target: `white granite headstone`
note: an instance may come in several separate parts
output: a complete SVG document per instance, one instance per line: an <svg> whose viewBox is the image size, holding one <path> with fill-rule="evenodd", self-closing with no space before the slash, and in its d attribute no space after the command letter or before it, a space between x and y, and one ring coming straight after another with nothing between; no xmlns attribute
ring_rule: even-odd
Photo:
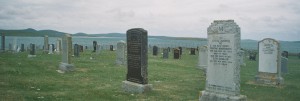
<svg viewBox="0 0 300 101"><path fill-rule="evenodd" d="M208 61L207 62L208 58L208 53L207 46L201 46L199 49L199 55L198 68L201 69L206 70Z"/></svg>

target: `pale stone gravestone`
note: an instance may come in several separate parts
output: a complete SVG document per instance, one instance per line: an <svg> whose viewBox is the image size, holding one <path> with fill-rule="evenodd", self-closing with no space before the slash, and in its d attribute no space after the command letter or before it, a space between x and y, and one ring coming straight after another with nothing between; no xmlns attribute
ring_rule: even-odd
<svg viewBox="0 0 300 101"><path fill-rule="evenodd" d="M288 73L288 67L287 66L288 62L288 58L284 57L281 57L281 72L284 73Z"/></svg>
<svg viewBox="0 0 300 101"><path fill-rule="evenodd" d="M113 51L113 45L110 45L110 51Z"/></svg>
<svg viewBox="0 0 300 101"><path fill-rule="evenodd" d="M99 45L97 45L96 48L96 54L99 54L101 50L101 46Z"/></svg>
<svg viewBox="0 0 300 101"><path fill-rule="evenodd" d="M126 58L127 58L126 55L127 52L126 51L127 47L126 49L126 43L123 41L121 41L117 43L117 51L116 52L117 54L116 58L117 56L116 63L116 64L121 65L125 65L127 63Z"/></svg>
<svg viewBox="0 0 300 101"><path fill-rule="evenodd" d="M180 59L181 55L180 54L180 49L176 48L172 51L175 51L173 52L174 56L174 59Z"/></svg>
<svg viewBox="0 0 300 101"><path fill-rule="evenodd" d="M78 44L74 44L74 55L75 57L79 57L79 51L80 53L79 48L80 48Z"/></svg>
<svg viewBox="0 0 300 101"><path fill-rule="evenodd" d="M196 55L195 52L196 49L195 48L191 48L190 53L190 55Z"/></svg>
<svg viewBox="0 0 300 101"><path fill-rule="evenodd" d="M59 54L60 54L61 50L62 40L63 39L59 38L56 40L56 53Z"/></svg>
<svg viewBox="0 0 300 101"><path fill-rule="evenodd" d="M135 93L141 93L146 92L152 90L152 84L148 84L148 70L147 72L148 64L148 53L147 55L148 38L147 31L141 28L135 28L127 31L127 74L126 81L123 81L122 83L122 87L126 92Z"/></svg>
<svg viewBox="0 0 300 101"><path fill-rule="evenodd" d="M72 46L72 38L69 34L65 34L67 35L63 36L62 41L62 62L60 63L58 72L61 73L70 72L68 71L72 71L74 70L74 66L75 65L71 64Z"/></svg>
<svg viewBox="0 0 300 101"><path fill-rule="evenodd" d="M23 44L21 44L21 50L19 51L24 52L25 50L25 45Z"/></svg>
<svg viewBox="0 0 300 101"><path fill-rule="evenodd" d="M153 46L153 55L156 56L157 56L158 52L158 47L157 46Z"/></svg>
<svg viewBox="0 0 300 101"><path fill-rule="evenodd" d="M36 53L35 55L36 51L35 47L36 49L35 44L30 44L30 51L28 56L29 58L34 57L36 57Z"/></svg>
<svg viewBox="0 0 300 101"><path fill-rule="evenodd" d="M49 43L48 36L46 34L44 37L44 52L47 54L49 50Z"/></svg>
<svg viewBox="0 0 300 101"><path fill-rule="evenodd" d="M198 64L198 68L203 70L205 74L206 72L206 70L208 62L208 51L207 46L201 46L199 50L199 55L198 60L199 58Z"/></svg>
<svg viewBox="0 0 300 101"><path fill-rule="evenodd" d="M49 52L48 54L53 54L53 47L52 46L54 45L50 44L49 49L48 53Z"/></svg>
<svg viewBox="0 0 300 101"><path fill-rule="evenodd" d="M258 42L259 52L259 62L258 73L255 78L256 83L259 84L276 85L282 85L283 83L283 79L281 76L281 67L280 63L281 63L280 47L280 43L274 39L268 38Z"/></svg>
<svg viewBox="0 0 300 101"><path fill-rule="evenodd" d="M169 51L166 47L164 50L163 48L163 59L168 59L169 55Z"/></svg>
<svg viewBox="0 0 300 101"><path fill-rule="evenodd" d="M240 29L238 25L232 20L216 20L209 26L207 30L208 36L208 64L206 78L206 83L205 90L201 94L200 100L203 101L246 101L246 96L240 94L240 67L238 59L239 58L237 54L240 48Z"/></svg>
<svg viewBox="0 0 300 101"><path fill-rule="evenodd" d="M238 52L240 65L245 66L247 65L244 63L244 56L245 52L242 50L241 50Z"/></svg>
<svg viewBox="0 0 300 101"><path fill-rule="evenodd" d="M97 41L93 41L93 52L96 52L97 46Z"/></svg>

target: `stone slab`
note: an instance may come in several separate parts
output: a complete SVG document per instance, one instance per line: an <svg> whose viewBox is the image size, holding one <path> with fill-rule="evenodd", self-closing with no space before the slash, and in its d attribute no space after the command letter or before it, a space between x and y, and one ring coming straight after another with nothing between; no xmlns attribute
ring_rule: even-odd
<svg viewBox="0 0 300 101"><path fill-rule="evenodd" d="M63 72L67 72L74 71L74 65L70 64L64 63L61 62L59 66L59 70Z"/></svg>
<svg viewBox="0 0 300 101"><path fill-rule="evenodd" d="M199 101L246 101L247 99L248 98L244 95L230 95L219 93L213 93L205 91L201 91Z"/></svg>
<svg viewBox="0 0 300 101"><path fill-rule="evenodd" d="M152 84L140 84L128 81L123 81L122 83L122 87L125 92L134 93L143 93L151 91L153 87Z"/></svg>

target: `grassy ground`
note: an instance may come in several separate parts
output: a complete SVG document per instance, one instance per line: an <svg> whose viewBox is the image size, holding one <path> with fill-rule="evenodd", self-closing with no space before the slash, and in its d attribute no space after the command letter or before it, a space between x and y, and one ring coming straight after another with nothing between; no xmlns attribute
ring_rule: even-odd
<svg viewBox="0 0 300 101"><path fill-rule="evenodd" d="M19 53L15 54L9 53L0 53L0 101L30 101L34 100L39 101L115 101L134 100L164 101L168 100L175 101L197 101L199 98L199 91L204 90L205 78L203 75L202 71L196 68L198 57L197 55L188 55L187 50L183 55L182 59L178 60L171 59L173 55L169 54L170 58L166 60L162 59L162 55L156 56L152 56L149 52L148 67L149 84L153 84L154 89L150 92L142 94L131 94L122 91L121 84L126 77L126 66L121 66L115 65L115 51L103 51L92 60L90 59L91 51L86 51L78 58L72 56L72 62L76 67L76 71L64 74L57 73L56 70L61 60L61 55L55 55L43 54L39 51L36 58L27 58L27 53ZM285 82L285 86L282 88L260 86L247 84L249 81L253 80L256 74L258 65L256 61L248 61L248 59L244 59L247 65L241 67L241 94L246 95L249 101L296 101L300 99L300 73L299 64L300 60L296 57L290 56L288 62L289 74L283 75Z"/></svg>

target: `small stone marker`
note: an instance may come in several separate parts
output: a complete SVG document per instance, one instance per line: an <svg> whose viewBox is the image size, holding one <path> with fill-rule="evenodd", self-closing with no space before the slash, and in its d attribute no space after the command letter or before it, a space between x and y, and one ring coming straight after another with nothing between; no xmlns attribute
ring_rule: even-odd
<svg viewBox="0 0 300 101"><path fill-rule="evenodd" d="M49 50L49 43L48 36L46 34L44 37L44 53L46 53L47 54Z"/></svg>
<svg viewBox="0 0 300 101"><path fill-rule="evenodd" d="M196 49L195 48L191 48L190 53L190 55L196 55L195 52Z"/></svg>
<svg viewBox="0 0 300 101"><path fill-rule="evenodd" d="M48 53L49 52L48 54L53 54L53 46L54 45L50 44L49 49Z"/></svg>
<svg viewBox="0 0 300 101"><path fill-rule="evenodd" d="M117 56L116 63L116 64L121 65L125 65L127 63L126 58L127 58L126 55L127 52L126 51L127 47L126 49L126 43L125 42L121 40L121 41L117 43L117 51L116 52L117 54L116 58Z"/></svg>
<svg viewBox="0 0 300 101"><path fill-rule="evenodd" d="M128 60L127 67L127 72L126 81L123 81L122 86L122 87L126 92L135 93L141 93L149 91L152 89L152 85L150 84L148 84L148 70L147 72L148 64L148 53L147 55L148 38L147 31L141 28L135 28L127 31L127 62Z"/></svg>
<svg viewBox="0 0 300 101"><path fill-rule="evenodd" d="M288 51L283 51L281 55L284 57L288 58Z"/></svg>
<svg viewBox="0 0 300 101"><path fill-rule="evenodd" d="M169 55L169 51L166 47L164 50L163 48L163 59L168 59Z"/></svg>
<svg viewBox="0 0 300 101"><path fill-rule="evenodd" d="M205 74L206 72L208 61L208 51L207 46L201 46L199 50L199 55L198 68L203 70L204 72Z"/></svg>
<svg viewBox="0 0 300 101"><path fill-rule="evenodd" d="M173 54L174 52L174 59L180 59L180 55L181 57L180 53L180 49L176 48L175 47Z"/></svg>
<svg viewBox="0 0 300 101"><path fill-rule="evenodd" d="M274 39L268 38L267 38L260 41L258 42L259 52L259 64L258 73L255 78L255 82L258 84L263 84L275 86L278 86L283 84L283 79L281 76L281 68L280 61L281 63L280 57L281 59L280 52L280 43Z"/></svg>
<svg viewBox="0 0 300 101"><path fill-rule="evenodd" d="M113 51L113 45L110 45L110 51Z"/></svg>
<svg viewBox="0 0 300 101"><path fill-rule="evenodd" d="M97 46L97 41L93 41L93 50L94 48L93 52L96 52Z"/></svg>
<svg viewBox="0 0 300 101"><path fill-rule="evenodd" d="M79 48L80 48L78 44L74 44L74 55L75 57L79 57L79 52L80 52Z"/></svg>
<svg viewBox="0 0 300 101"><path fill-rule="evenodd" d="M35 44L30 44L30 51L28 56L29 58L33 57L37 57L36 56L35 52L36 54Z"/></svg>
<svg viewBox="0 0 300 101"><path fill-rule="evenodd" d="M201 94L200 101L246 101L246 96L240 94L240 67L237 54L240 48L240 29L238 25L232 20L216 20L207 28L208 38L208 62L206 82L205 90Z"/></svg>
<svg viewBox="0 0 300 101"><path fill-rule="evenodd" d="M74 69L74 65L71 64L72 47L72 38L69 34L65 34L67 35L63 36L62 41L62 62L60 63L58 72L61 73L70 72L68 71L73 71Z"/></svg>
<svg viewBox="0 0 300 101"><path fill-rule="evenodd" d="M281 72L284 73L288 73L288 67L287 66L288 62L288 58L284 57L281 57Z"/></svg>
<svg viewBox="0 0 300 101"><path fill-rule="evenodd" d="M158 47L157 46L153 46L153 55L156 56L157 56L158 52Z"/></svg>

